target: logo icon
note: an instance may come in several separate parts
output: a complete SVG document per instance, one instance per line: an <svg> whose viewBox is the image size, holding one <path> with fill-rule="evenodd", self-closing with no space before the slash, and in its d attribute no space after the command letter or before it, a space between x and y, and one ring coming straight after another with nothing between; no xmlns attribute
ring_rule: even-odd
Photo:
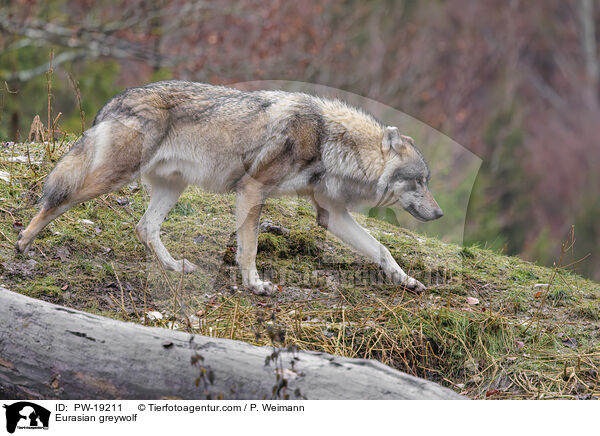
<svg viewBox="0 0 600 436"><path fill-rule="evenodd" d="M17 428L22 429L48 429L49 421L51 412L43 407L31 402L21 401L23 402L17 402L10 405L4 405L6 416L6 428L9 433L14 433Z"/></svg>

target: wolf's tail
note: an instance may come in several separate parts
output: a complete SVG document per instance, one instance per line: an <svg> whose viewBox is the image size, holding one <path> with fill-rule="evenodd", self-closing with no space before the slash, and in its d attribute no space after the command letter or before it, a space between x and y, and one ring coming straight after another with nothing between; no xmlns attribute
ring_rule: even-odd
<svg viewBox="0 0 600 436"><path fill-rule="evenodd" d="M62 204L70 198L80 189L91 167L95 152L93 135L86 133L78 139L69 152L63 156L49 175L44 185L42 195L40 202L45 209L49 209L54 208Z"/></svg>
<svg viewBox="0 0 600 436"><path fill-rule="evenodd" d="M44 186L40 203L46 211L62 205L73 204L88 200L102 194L116 190L133 177L140 164L139 156L132 156L136 150L141 150L141 137L137 131L127 128L121 124L110 121L103 121L87 130L71 149L58 163L48 177Z"/></svg>

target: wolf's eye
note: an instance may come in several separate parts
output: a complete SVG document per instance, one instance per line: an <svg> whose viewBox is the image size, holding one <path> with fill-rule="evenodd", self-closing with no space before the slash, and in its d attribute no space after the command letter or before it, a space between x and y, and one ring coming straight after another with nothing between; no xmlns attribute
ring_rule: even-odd
<svg viewBox="0 0 600 436"><path fill-rule="evenodd" d="M405 181L407 189L412 190L416 190L419 184L417 179L415 178L411 179L406 179Z"/></svg>

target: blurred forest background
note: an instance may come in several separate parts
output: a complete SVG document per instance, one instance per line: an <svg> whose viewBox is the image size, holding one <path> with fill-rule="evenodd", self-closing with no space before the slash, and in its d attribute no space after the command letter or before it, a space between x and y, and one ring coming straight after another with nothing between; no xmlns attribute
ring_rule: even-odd
<svg viewBox="0 0 600 436"><path fill-rule="evenodd" d="M107 99L126 87L172 78L223 84L272 79L311 82L355 93L398 109L441 131L483 159L470 202L464 237L466 245L476 243L545 264L555 262L573 224L577 238L573 260L586 257L573 268L591 278L600 279L600 173L600 67L597 24L600 17L600 6L592 0L550 0L542 2L494 0L402 1L380 0L283 1L235 0L206 1L156 0L66 1L0 0L0 141L26 140L33 117L38 113L46 125L48 98L47 69L52 50L54 116L61 111L60 129L79 134L81 129L79 98L85 127L89 126L95 114Z"/></svg>

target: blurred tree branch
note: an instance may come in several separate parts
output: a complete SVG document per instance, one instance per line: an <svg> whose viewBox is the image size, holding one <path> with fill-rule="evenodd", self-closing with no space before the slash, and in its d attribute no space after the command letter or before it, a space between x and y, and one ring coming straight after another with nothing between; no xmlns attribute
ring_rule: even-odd
<svg viewBox="0 0 600 436"><path fill-rule="evenodd" d="M3 79L7 81L12 81L16 80L21 82L25 82L37 76L47 72L50 64L48 62L35 68L3 75ZM67 62L76 60L85 59L90 57L88 52L84 50L77 50L75 51L70 51L61 53L56 55L52 63L53 67L56 67Z"/></svg>
<svg viewBox="0 0 600 436"><path fill-rule="evenodd" d="M116 59L132 59L139 60L154 67L167 67L175 65L179 59L172 56L163 55L154 50L113 35L116 30L155 18L158 14L151 15L142 19L136 17L120 22L106 24L106 29L102 26L95 26L91 28L81 27L73 29L56 24L35 19L30 19L22 23L0 14L0 31L24 37L26 41L43 41L63 47L69 50L58 54L53 64L57 66L69 61L105 57ZM47 63L31 69L7 74L3 76L3 80L13 80L26 81L46 71L48 67Z"/></svg>

